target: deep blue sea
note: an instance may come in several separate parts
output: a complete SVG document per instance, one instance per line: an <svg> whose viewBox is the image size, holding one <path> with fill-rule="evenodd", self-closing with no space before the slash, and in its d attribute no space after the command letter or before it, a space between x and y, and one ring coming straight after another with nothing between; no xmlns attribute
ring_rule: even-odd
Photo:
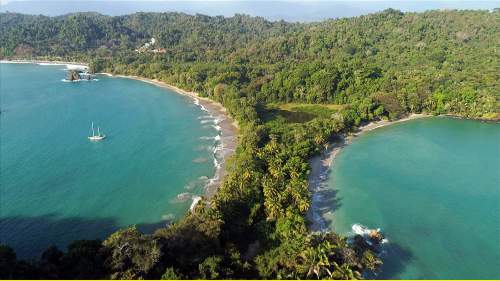
<svg viewBox="0 0 500 281"><path fill-rule="evenodd" d="M20 257L36 257L49 245L54 244L64 249L68 242L77 239L103 238L120 228L135 225L147 232L172 220L179 219L188 210L194 195L200 195L207 180L214 176L214 147L218 133L212 125L214 120L189 98L150 84L129 79L98 76L98 81L63 82L67 71L63 65L50 66L30 64L1 64L0 65L0 91L1 95L0 138L0 241L14 247ZM90 142L87 138L91 133L91 121L108 137L102 142Z"/></svg>

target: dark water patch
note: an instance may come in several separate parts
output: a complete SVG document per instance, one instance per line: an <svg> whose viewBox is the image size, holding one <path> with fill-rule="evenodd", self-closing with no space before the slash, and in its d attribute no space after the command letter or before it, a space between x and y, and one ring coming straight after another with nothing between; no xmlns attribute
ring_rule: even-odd
<svg viewBox="0 0 500 281"><path fill-rule="evenodd" d="M319 191L314 192L314 216L319 215L322 219L323 222L327 225L332 225L334 218L333 213L342 206L341 200L338 196L338 190L324 189Z"/></svg>
<svg viewBox="0 0 500 281"><path fill-rule="evenodd" d="M178 194L186 191L184 186L194 186L189 192L198 195L204 193L199 177L211 178L215 175L214 152L208 149L216 140L218 131L211 127L203 128L199 118L207 114L192 103L192 99L153 85L129 79L102 77L95 83L65 83L60 81L67 74L57 66L43 66L27 64L0 64L0 84L2 88L2 111L8 110L6 114L2 114L0 156L0 168L2 236L27 249L28 243L34 250L45 249L49 244L65 243L70 240L103 238L118 228L133 225L146 225L145 229L160 225L172 218L180 218L189 208L191 201L173 202ZM91 134L91 122L98 125L107 138L100 142L90 142L87 137ZM205 159L193 165L192 159ZM205 136L211 137L206 141L200 140ZM33 220L34 227L30 226L29 220ZM206 148L197 151L198 146ZM27 84L26 77L31 77Z"/></svg>
<svg viewBox="0 0 500 281"><path fill-rule="evenodd" d="M373 277L379 279L399 279L399 275L404 272L407 265L413 260L413 256L408 248L404 248L396 243L388 243L383 245L386 252L382 258L384 264L382 266L379 273Z"/></svg>
<svg viewBox="0 0 500 281"><path fill-rule="evenodd" d="M24 217L20 216L0 218L0 242L13 247L20 258L36 258L50 245L54 245L61 249L65 249L68 244L76 238L89 240L96 239L104 239L108 235L120 228L115 219L111 218L101 218L91 219L75 217L68 217L62 218L56 215L44 215L36 217Z"/></svg>

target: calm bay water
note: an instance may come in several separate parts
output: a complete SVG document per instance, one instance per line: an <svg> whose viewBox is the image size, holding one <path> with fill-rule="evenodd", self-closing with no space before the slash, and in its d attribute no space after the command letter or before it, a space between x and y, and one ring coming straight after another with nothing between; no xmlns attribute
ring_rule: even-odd
<svg viewBox="0 0 500 281"><path fill-rule="evenodd" d="M382 228L390 242L385 246L388 252L382 272L377 278L468 279L481 278L496 279L500 277L500 125L467 120L444 118L429 118L406 122L378 129L360 136L342 151L335 160L329 180L329 187L336 191L337 204L328 218L333 228L341 233L348 234L353 223L360 223L370 228Z"/></svg>
<svg viewBox="0 0 500 281"><path fill-rule="evenodd" d="M152 85L132 80L98 76L99 81L67 83L61 81L65 76L64 66L45 66L26 64L0 64L1 113L0 242L13 246L21 257L35 257L51 243L64 247L70 240L103 238L119 228L135 224L141 229L147 231L170 220L180 218L188 209L192 200L178 200L177 195L181 193L201 194L206 180L215 174L213 149L214 137L219 133L211 126L213 122L191 99ZM91 134L91 121L100 126L107 137L105 141L93 143L86 138Z"/></svg>

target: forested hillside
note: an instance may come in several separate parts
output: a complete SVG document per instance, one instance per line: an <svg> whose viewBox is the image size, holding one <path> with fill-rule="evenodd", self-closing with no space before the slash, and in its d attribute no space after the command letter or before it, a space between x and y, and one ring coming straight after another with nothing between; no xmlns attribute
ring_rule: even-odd
<svg viewBox="0 0 500 281"><path fill-rule="evenodd" d="M346 133L362 122L377 119L396 119L411 113L449 114L472 118L498 119L499 75L500 10L492 11L433 11L422 13L403 13L393 10L365 16L307 24L276 22L240 15L230 18L197 15L144 13L115 17L89 13L50 18L7 13L0 14L0 53L3 58L41 58L89 61L94 72L106 72L155 78L188 90L193 90L222 103L239 123L241 129L238 150L228 166L228 174L215 197L198 205L195 211L173 225L159 229L152 235L142 234L134 228L119 231L103 241L76 241L65 254L54 248L49 248L38 262L17 261L10 247L0 246L0 278L161 278L361 278L364 272L377 270L380 260L365 241L357 239L352 243L334 233L309 233L306 216L310 203L307 181L309 170L308 159L319 152L338 134ZM302 104L299 111L290 110L292 104ZM154 44L144 47L152 38L156 39Z"/></svg>
<svg viewBox="0 0 500 281"><path fill-rule="evenodd" d="M368 97L384 105L387 112L396 115L406 112L432 111L454 113L472 117L493 117L495 101L493 93L498 93L498 71L499 11L460 11L430 12L419 14L389 10L382 13L354 18L307 24L291 24L284 22L269 22L261 18L237 16L231 18L184 15L175 13L161 14L142 13L119 17L110 17L97 14L77 14L54 18L5 13L1 15L1 56L46 56L82 59L95 58L95 69L161 78L171 83L212 95L216 86L225 86L224 90L263 102L348 103ZM152 38L156 38L155 48L165 48L165 54L156 54L149 52L138 53L133 51Z"/></svg>

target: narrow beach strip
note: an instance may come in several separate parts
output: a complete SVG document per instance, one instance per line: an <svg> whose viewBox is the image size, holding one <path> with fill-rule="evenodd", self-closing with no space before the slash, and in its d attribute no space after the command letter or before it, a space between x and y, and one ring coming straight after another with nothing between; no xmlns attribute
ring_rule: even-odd
<svg viewBox="0 0 500 281"><path fill-rule="evenodd" d="M226 109L219 103L205 97L201 97L198 93L184 90L156 79L151 79L137 76L119 75L115 75L108 73L96 73L96 75L102 75L110 77L116 77L136 80L174 91L176 93L192 98L195 104L198 105L217 121L215 128L216 128L220 135L217 139L220 144L214 148L214 155L215 159L214 163L216 170L214 177L208 180L205 186L205 196L209 199L216 193L226 173L225 166L227 158L235 153L238 139L239 127L237 121L229 116ZM9 63L49 65L63 65L69 69L89 69L89 63L52 60L14 60L0 60L0 63ZM193 202L197 199L194 197ZM218 159L220 159L220 164Z"/></svg>
<svg viewBox="0 0 500 281"><path fill-rule="evenodd" d="M38 60L0 60L0 63L8 63L29 64L50 65L63 65L65 66L69 69L88 69L89 65L86 63L78 62L58 61Z"/></svg>
<svg viewBox="0 0 500 281"><path fill-rule="evenodd" d="M97 73L100 75L105 75L111 77L123 78L136 80L151 84L163 88L171 90L179 94L187 96L193 99L194 103L198 105L217 121L217 129L220 135L219 144L214 150L215 163L214 163L216 170L214 177L208 180L208 182L205 187L205 196L209 199L216 193L226 173L225 166L227 158L235 152L237 144L239 127L237 122L229 116L226 109L219 103L205 97L200 97L198 93L186 91L184 90L156 79L152 79L136 76L118 75L114 75L107 73ZM217 159L217 158L221 159L220 164Z"/></svg>
<svg viewBox="0 0 500 281"><path fill-rule="evenodd" d="M311 193L311 205L307 216L310 222L310 231L326 231L331 222L325 216L331 217L332 211L336 207L331 205L335 203L333 199L335 191L329 190L327 184L328 177L332 166L336 157L343 147L349 144L355 138L367 132L380 128L402 122L429 117L432 115L422 114L412 114L407 117L397 120L392 121L386 120L374 121L359 127L355 132L345 136L339 136L338 140L333 142L319 155L315 156L309 160L311 169L308 179L309 189Z"/></svg>

